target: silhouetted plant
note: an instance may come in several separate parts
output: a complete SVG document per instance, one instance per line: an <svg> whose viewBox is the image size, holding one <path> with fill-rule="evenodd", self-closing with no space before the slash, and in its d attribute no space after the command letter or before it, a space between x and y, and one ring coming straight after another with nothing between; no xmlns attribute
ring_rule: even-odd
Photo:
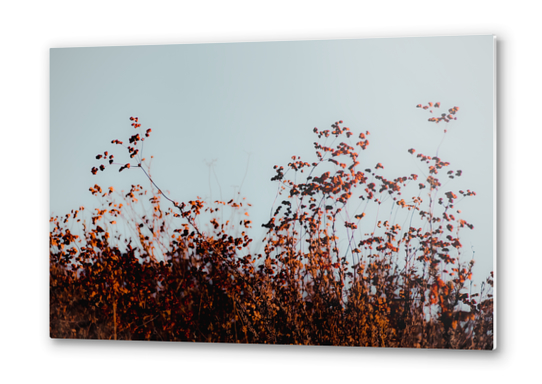
<svg viewBox="0 0 542 384"><path fill-rule="evenodd" d="M82 207L62 217L51 217L50 245L51 337L65 338L129 339L397 347L482 349L493 349L493 276L489 277L476 294L469 291L474 260L462 260L460 231L474 228L454 206L463 198L476 195L473 191L444 190L438 175L453 179L461 176L462 170L446 170L451 165L436 156L419 154L412 148L407 151L427 167L427 172L388 179L382 175L383 164L364 166L362 154L369 146L369 131L356 135L339 120L327 130L313 129L319 141L314 143L316 158L308 161L294 155L286 166L275 166L273 181L280 183L279 203L269 221L261 225L267 229L262 254L252 254L246 229L253 224L247 219L250 205L243 200L217 201L210 204L199 198L188 202L178 202L168 197L155 183L143 154L143 141L150 136L151 130L142 131L138 118L131 117L132 127L137 130L126 145L117 139L111 142L126 148L131 162L118 164L107 151L95 156L104 163L92 168L93 175L113 165L120 171L141 169L151 182L149 193L139 185L133 185L128 193L117 194L112 187L105 191L97 184L89 190L102 200L102 208L95 209L88 223L80 218ZM444 136L460 108L454 107L437 117L428 118L431 123L445 123ZM129 238L122 235L117 219L133 231ZM82 224L81 234L72 233L69 227L75 221ZM416 106L431 113L440 103ZM381 207L389 208L389 216L380 219ZM224 222L220 213L230 210L230 220ZM167 199L172 206L163 209L161 198ZM398 225L398 215L409 225ZM148 196L150 207L139 201Z"/></svg>

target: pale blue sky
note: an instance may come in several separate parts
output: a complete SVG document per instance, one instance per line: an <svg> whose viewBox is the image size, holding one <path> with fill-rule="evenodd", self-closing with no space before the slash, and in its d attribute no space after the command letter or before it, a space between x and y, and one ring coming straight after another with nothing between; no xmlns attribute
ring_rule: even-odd
<svg viewBox="0 0 542 384"><path fill-rule="evenodd" d="M51 214L63 214L82 205L90 208L98 205L87 189L95 184L123 190L136 183L149 185L140 171L118 172L112 167L94 177L89 170L98 164L95 155L107 149L120 161L127 160L120 148L109 143L114 139L126 140L133 132L128 117L138 115L143 128L153 128L151 139L145 142L145 156L155 155L152 170L156 183L179 201L209 196L209 169L206 163L216 158L215 168L224 200L232 198L235 186L240 186L246 174L241 194L253 205L249 213L260 236L260 224L268 220L277 185L270 181L275 164L286 165L293 154L313 160L314 126L323 129L340 119L355 133L369 130L371 144L361 160L372 167L379 161L385 165L384 176L395 177L421 172L406 150L413 147L422 153L434 155L441 138L443 125L427 123L428 114L414 107L419 103L438 101L445 107L460 106L458 120L453 122L439 153L443 160L451 162L451 169L463 169L463 176L449 186L451 190L472 189L478 194L456 206L463 210L465 219L475 225L475 230L462 236L467 254L472 244L476 252L476 274L483 279L493 268L493 36L448 37L313 41L51 49ZM219 199L219 187L212 176L212 199Z"/></svg>

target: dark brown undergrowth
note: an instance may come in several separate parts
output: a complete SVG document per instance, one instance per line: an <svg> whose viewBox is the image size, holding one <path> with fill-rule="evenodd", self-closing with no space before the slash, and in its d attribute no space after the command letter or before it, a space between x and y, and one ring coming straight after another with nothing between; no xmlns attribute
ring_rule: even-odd
<svg viewBox="0 0 542 384"><path fill-rule="evenodd" d="M144 171L151 183L148 191L136 184L126 193L94 186L89 189L101 201L101 207L89 213L81 207L61 217L50 218L50 335L55 338L181 341L424 348L493 349L493 274L473 293L471 279L474 260L464 260L459 232L473 228L455 205L475 192L444 190L438 177L449 179L460 177L462 170L448 170L450 164L436 156L427 156L410 149L410 155L427 168L425 173L386 179L381 162L371 167L363 164L362 152L369 146L369 132L355 134L339 120L328 130L314 129L316 158L310 163L294 155L286 166L276 166L273 181L279 183L278 203L266 227L262 253L251 253L252 239L248 236L250 205L242 198L207 203L201 199L180 203L169 198L154 182L142 153L142 143L150 134L150 128L143 133L138 118L130 118L136 132L126 145L117 139L112 142L126 148L132 163L117 164L108 151L96 157L104 162L91 173L115 166L121 171ZM455 107L428 121L445 125L443 140L459 109ZM441 106L439 102L417 107L430 111Z"/></svg>

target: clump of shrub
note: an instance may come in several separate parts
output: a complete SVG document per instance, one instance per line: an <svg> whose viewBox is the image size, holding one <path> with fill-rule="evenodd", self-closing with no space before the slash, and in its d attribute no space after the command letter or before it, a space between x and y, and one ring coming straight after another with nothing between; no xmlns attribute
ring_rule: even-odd
<svg viewBox="0 0 542 384"><path fill-rule="evenodd" d="M460 232L474 228L455 206L461 199L476 195L474 191L455 191L444 189L439 178L458 179L463 171L449 169L450 164L438 157L407 151L428 168L423 175L412 174L389 179L383 176L381 163L368 167L361 156L368 147L370 132L355 134L339 120L326 130L314 128L316 157L310 161L294 155L286 166L276 166L272 181L280 183L279 203L266 224L263 253L253 254L247 230L254 224L248 219L250 204L243 200L205 202L199 199L180 203L168 197L154 182L142 153L142 142L151 135L150 128L143 133L138 117L130 118L136 131L127 144L115 139L112 143L125 147L132 162L118 164L108 152L95 156L104 163L92 169L93 175L114 165L120 171L143 171L150 181L149 191L137 184L122 194L96 185L89 190L102 201L102 206L91 213L90 221L82 219L84 207L51 219L50 242L50 333L53 338L78 338L280 344L475 349L493 349L493 274L472 294L471 283L474 260L463 260ZM458 106L428 121L446 126L457 118ZM416 106L432 113L441 103ZM127 237L120 226L133 232Z"/></svg>

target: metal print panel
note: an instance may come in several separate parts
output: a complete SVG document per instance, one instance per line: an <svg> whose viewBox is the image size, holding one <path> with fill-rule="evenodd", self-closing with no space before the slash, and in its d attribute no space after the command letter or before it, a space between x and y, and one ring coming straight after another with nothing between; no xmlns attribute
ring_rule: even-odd
<svg viewBox="0 0 542 384"><path fill-rule="evenodd" d="M493 35L380 39L238 43L52 49L50 55L51 129L50 154L50 337L57 338L347 346L491 350L495 348L494 289L495 251L495 44Z"/></svg>

